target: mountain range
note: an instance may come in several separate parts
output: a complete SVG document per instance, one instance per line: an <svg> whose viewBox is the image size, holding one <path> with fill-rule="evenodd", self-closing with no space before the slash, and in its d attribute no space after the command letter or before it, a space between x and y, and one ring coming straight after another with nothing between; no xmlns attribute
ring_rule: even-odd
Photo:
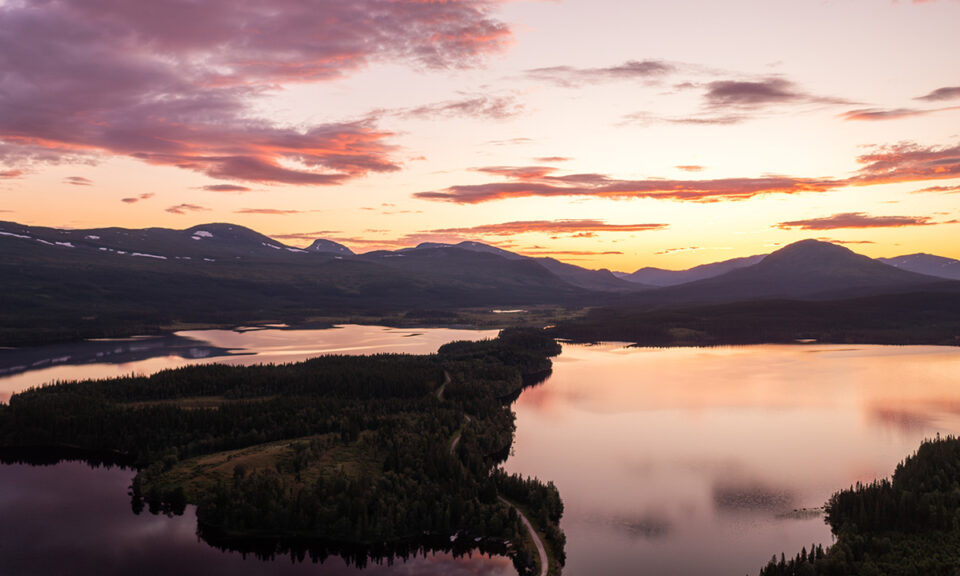
<svg viewBox="0 0 960 576"><path fill-rule="evenodd" d="M952 291L957 285L958 260L915 254L886 260L872 260L840 246L814 240L798 242L770 254L735 259L676 272L647 268L628 274L615 274L607 270L591 270L549 258L532 258L477 242L453 244L425 243L414 247L357 254L341 244L321 238L305 249L287 245L237 224L213 223L180 230L158 228L66 230L0 222L0 344L35 339L63 339L137 332L153 326L177 326L186 323L230 323L403 313L428 318L452 309L546 305L573 308L614 304L645 307L679 306L777 298L819 300L922 291Z"/></svg>

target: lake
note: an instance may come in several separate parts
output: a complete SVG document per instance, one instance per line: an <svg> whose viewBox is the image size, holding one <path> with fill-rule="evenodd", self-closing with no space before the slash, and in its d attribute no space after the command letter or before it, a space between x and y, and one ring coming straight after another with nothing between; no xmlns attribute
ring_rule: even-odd
<svg viewBox="0 0 960 576"><path fill-rule="evenodd" d="M795 554L803 546L831 543L830 533L817 511L794 512L819 507L836 489L891 474L896 464L927 436L960 432L960 348L803 345L657 349L565 344L548 380L525 391L516 402L517 432L506 470L555 482L566 505L562 525L567 537L567 575L616 574L756 574L773 553ZM0 574L210 574L515 574L507 558L477 554L460 557L444 552L358 569L333 556L321 565L291 562L289 557L268 561L214 549L197 539L192 508L182 518L132 514L127 489L133 472L68 463L48 467L0 466ZM432 352L447 340L491 337L496 332L347 326L315 331L274 329L180 333L164 346L143 339L80 344L43 350L0 352L0 395L57 379L115 376L208 361L243 363L291 361L323 353Z"/></svg>

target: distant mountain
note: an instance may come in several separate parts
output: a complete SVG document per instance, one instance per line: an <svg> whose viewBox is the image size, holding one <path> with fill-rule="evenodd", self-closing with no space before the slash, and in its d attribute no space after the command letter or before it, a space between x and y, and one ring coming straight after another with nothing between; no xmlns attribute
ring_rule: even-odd
<svg viewBox="0 0 960 576"><path fill-rule="evenodd" d="M593 270L562 262L552 258L534 258L535 261L548 270L569 283L590 290L608 292L635 292L651 288L650 286L636 282L631 282L617 277L607 269Z"/></svg>
<svg viewBox="0 0 960 576"><path fill-rule="evenodd" d="M877 260L900 269L927 275L954 280L960 280L960 261L953 259L922 253L906 255L891 258L878 258Z"/></svg>
<svg viewBox="0 0 960 576"><path fill-rule="evenodd" d="M451 249L461 251L490 254L510 260L519 261L523 260L534 261L553 274L564 281L574 286L588 290L602 292L634 292L649 288L639 283L632 283L618 278L608 270L604 269L598 270L588 269L574 265L561 262L552 258L541 257L537 258L529 257L496 247L478 242L466 241L456 244L434 243L428 242L422 243L415 247L402 249L395 252L384 252L380 254L410 254L428 250L438 250Z"/></svg>
<svg viewBox="0 0 960 576"><path fill-rule="evenodd" d="M495 251L477 250L475 246L467 246L439 244L422 244L417 247L392 251L377 251L358 255L358 259L405 272L419 278L428 278L449 288L452 292L448 298L461 289L469 286L492 297L499 293L501 298L508 294L517 301L536 302L538 298L572 297L587 293L581 287L568 283L533 260L523 257L505 257ZM440 294L435 294L433 298L434 303L439 303Z"/></svg>
<svg viewBox="0 0 960 576"><path fill-rule="evenodd" d="M399 249L397 252L403 253L412 251L451 248L473 252L494 254L507 259L514 260L521 260L526 259L526 257L516 253L483 243L470 241L465 241L456 244L427 242L421 243L415 247Z"/></svg>
<svg viewBox="0 0 960 576"><path fill-rule="evenodd" d="M158 228L136 229L112 228L73 230L27 226L11 222L0 222L0 238L20 241L21 254L38 248L42 254L50 256L63 253L49 253L48 248L71 251L71 259L89 251L111 257L206 262L243 259L286 259L295 254L305 254L304 250L285 245L243 226L223 223L212 223L181 230Z"/></svg>
<svg viewBox="0 0 960 576"><path fill-rule="evenodd" d="M662 287L673 286L719 276L733 270L753 265L761 261L767 255L754 255L746 257L736 258L724 261L697 266L686 270L670 270L652 267L646 267L631 273L613 273L618 277L627 281Z"/></svg>
<svg viewBox="0 0 960 576"><path fill-rule="evenodd" d="M343 245L333 241L325 239L317 239L305 250L312 253L319 253L339 255L341 256L348 255L354 255L354 251Z"/></svg>
<svg viewBox="0 0 960 576"><path fill-rule="evenodd" d="M254 323L356 315L369 317L456 318L453 309L551 305L580 307L610 304L647 310L692 304L778 299L823 300L909 292L954 290L958 283L896 268L828 243L805 241L790 245L749 266L740 267L715 277L654 289L618 278L607 270L590 270L548 258L532 258L480 243L426 244L395 251L376 251L358 255L334 242L319 240L306 250L288 246L245 227L218 222L180 230L157 228L134 230L118 228L63 230L0 222L0 346L141 333L194 324ZM713 268L741 264L719 263Z"/></svg>
<svg viewBox="0 0 960 576"><path fill-rule="evenodd" d="M784 299L826 299L903 292L940 283L941 279L902 270L853 252L845 247L815 240L804 240L785 247L767 256L754 265L736 269L716 277L658 290L650 297L667 302L727 302L777 298Z"/></svg>
<svg viewBox="0 0 960 576"><path fill-rule="evenodd" d="M0 346L142 333L191 324L252 323L350 315L399 317L416 311L420 318L451 317L447 310L468 307L513 308L541 305L593 305L606 295L568 282L533 259L470 247L422 247L414 250L353 255L347 252L311 251L287 246L247 228L229 224L207 224L183 230L110 228L83 230L63 230L0 222ZM315 246L336 250L336 246L321 242Z"/></svg>

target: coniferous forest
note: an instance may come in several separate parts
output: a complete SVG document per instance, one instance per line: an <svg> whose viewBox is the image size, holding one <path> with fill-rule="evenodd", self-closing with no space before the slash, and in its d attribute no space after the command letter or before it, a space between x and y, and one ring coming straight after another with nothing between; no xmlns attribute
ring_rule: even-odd
<svg viewBox="0 0 960 576"><path fill-rule="evenodd" d="M836 537L836 542L826 550L820 546L804 549L793 558L774 556L760 572L760 576L880 576L954 576L960 574L960 438L938 438L922 443L917 451L898 466L891 480L883 479L866 485L860 484L834 494L826 505L826 519Z"/></svg>
<svg viewBox="0 0 960 576"><path fill-rule="evenodd" d="M325 356L294 364L249 366L203 365L164 371L151 376L53 384L14 395L7 406L0 405L0 445L17 459L34 452L42 459L54 447L96 462L112 459L127 462L138 470L131 489L133 512L182 514L188 504L196 504L199 534L215 545L245 550L253 548L269 555L277 551L360 549L392 543L401 550L422 538L449 542L458 538L510 554L521 575L535 570L538 560L515 507L523 508L549 547L553 573L560 573L564 539L558 525L563 506L555 486L508 475L496 467L512 443L514 417L509 405L522 388L550 370L550 357L560 352L558 343L538 330L511 329L490 341L450 343L433 355Z"/></svg>

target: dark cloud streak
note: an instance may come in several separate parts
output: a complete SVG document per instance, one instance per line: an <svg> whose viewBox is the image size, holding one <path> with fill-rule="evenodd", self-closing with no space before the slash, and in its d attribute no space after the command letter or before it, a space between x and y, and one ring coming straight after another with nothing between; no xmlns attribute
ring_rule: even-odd
<svg viewBox="0 0 960 576"><path fill-rule="evenodd" d="M784 229L819 230L829 230L855 228L859 229L868 228L882 228L916 226L924 226L936 224L930 217L884 216L871 216L862 212L836 214L826 217L784 222L775 225L776 228Z"/></svg>

